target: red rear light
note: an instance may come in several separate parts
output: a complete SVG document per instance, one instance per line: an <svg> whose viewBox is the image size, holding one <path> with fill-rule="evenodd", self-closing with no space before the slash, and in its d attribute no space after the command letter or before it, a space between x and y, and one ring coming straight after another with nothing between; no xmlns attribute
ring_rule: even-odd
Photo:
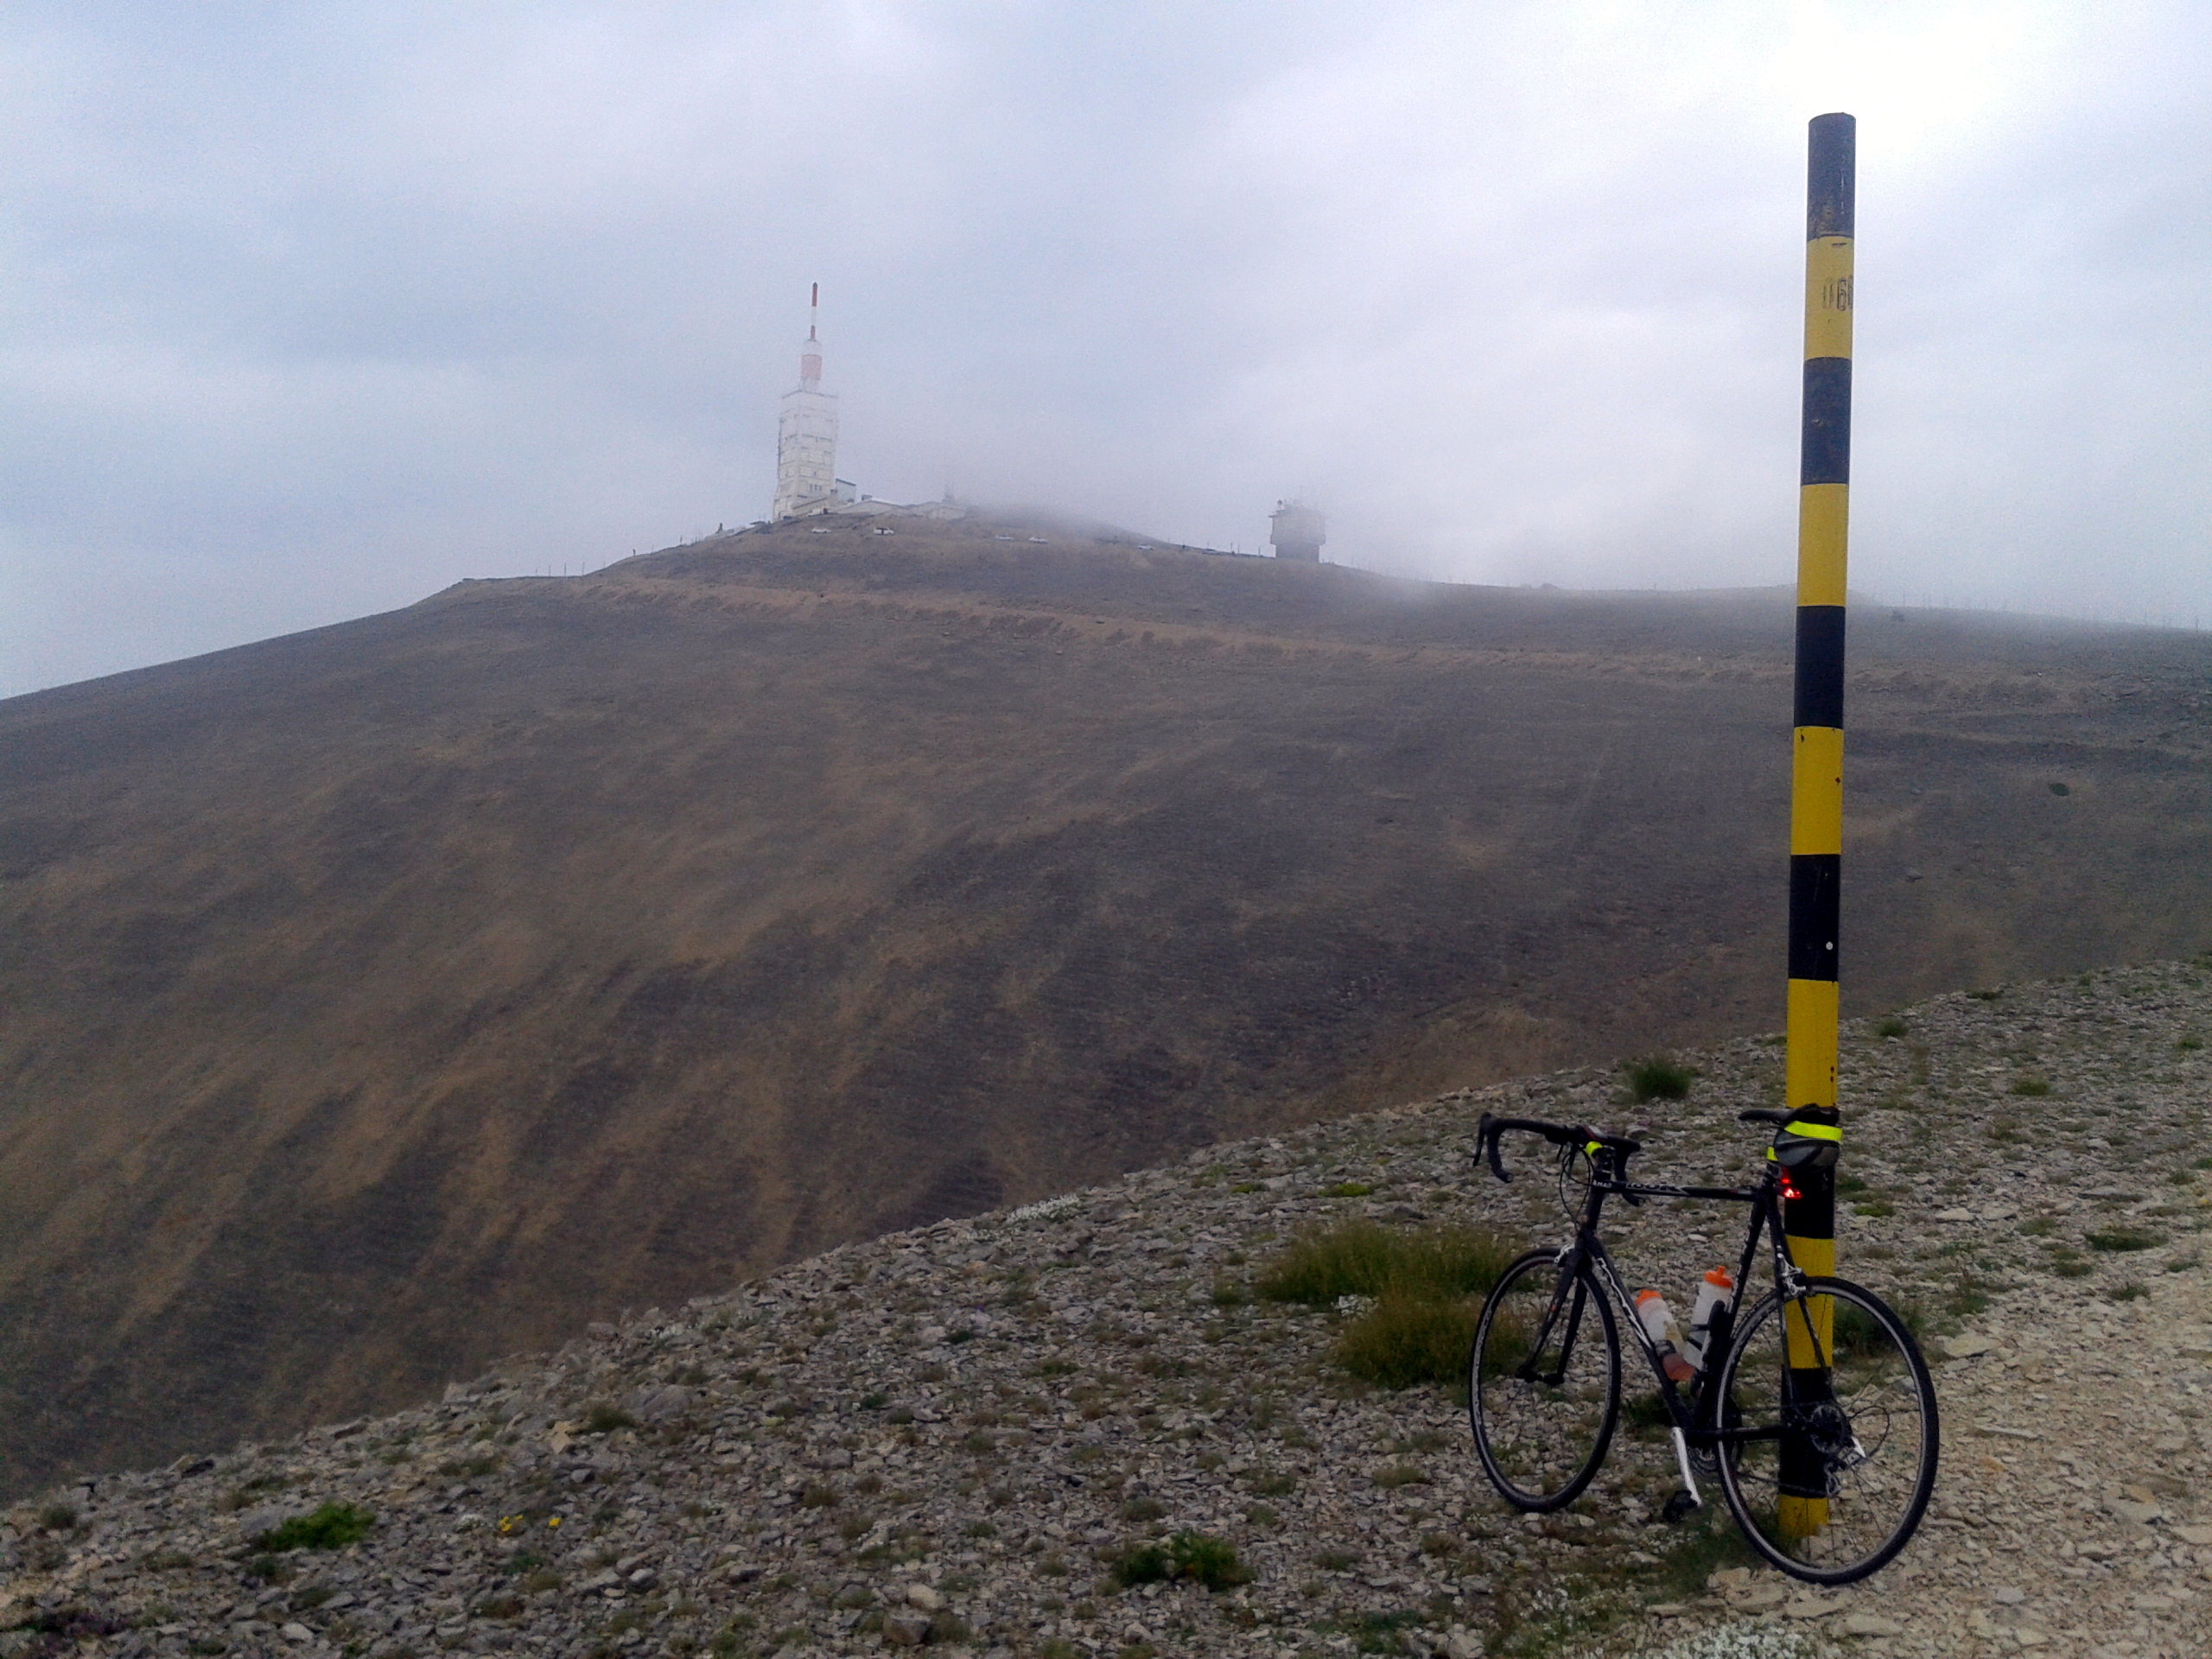
<svg viewBox="0 0 2212 1659"><path fill-rule="evenodd" d="M1785 1200L1792 1202L1802 1201L1804 1194L1788 1173L1783 1173L1780 1180L1781 1194Z"/></svg>

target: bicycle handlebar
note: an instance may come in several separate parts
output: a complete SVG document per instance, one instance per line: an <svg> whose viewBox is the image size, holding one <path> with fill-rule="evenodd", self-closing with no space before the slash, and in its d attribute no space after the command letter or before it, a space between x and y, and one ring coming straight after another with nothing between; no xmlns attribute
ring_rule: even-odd
<svg viewBox="0 0 2212 1659"><path fill-rule="evenodd" d="M1586 1146L1595 1143L1615 1151L1624 1157L1641 1149L1641 1143L1624 1136L1608 1134L1586 1125L1562 1125L1534 1119L1498 1117L1485 1113L1478 1122L1476 1158L1478 1163L1486 1158L1492 1173L1503 1183L1511 1179L1503 1165L1498 1145L1503 1131L1532 1133L1557 1146Z"/></svg>
<svg viewBox="0 0 2212 1659"><path fill-rule="evenodd" d="M1555 1145L1571 1144L1578 1137L1575 1131L1567 1127L1530 1119L1497 1117L1485 1112L1478 1125L1477 1162L1486 1158L1492 1173L1503 1184L1511 1179L1503 1165L1499 1149L1500 1136L1508 1130L1536 1134Z"/></svg>

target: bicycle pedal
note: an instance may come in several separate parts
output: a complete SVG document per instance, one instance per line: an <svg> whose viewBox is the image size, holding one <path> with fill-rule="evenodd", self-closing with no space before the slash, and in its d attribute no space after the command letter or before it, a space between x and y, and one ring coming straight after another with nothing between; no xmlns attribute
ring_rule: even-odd
<svg viewBox="0 0 2212 1659"><path fill-rule="evenodd" d="M1700 1498L1688 1491L1677 1490L1668 1498L1662 1510L1662 1518L1668 1523L1676 1523L1703 1507Z"/></svg>

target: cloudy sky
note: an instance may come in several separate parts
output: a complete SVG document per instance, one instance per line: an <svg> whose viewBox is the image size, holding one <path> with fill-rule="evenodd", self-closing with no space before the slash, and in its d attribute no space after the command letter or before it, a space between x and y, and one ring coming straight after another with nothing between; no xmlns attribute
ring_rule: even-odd
<svg viewBox="0 0 2212 1659"><path fill-rule="evenodd" d="M829 386L842 395L842 472L879 496L1034 500L1195 542L1253 547L1279 494L1317 494L1341 562L1466 581L1681 587L1786 582L1792 569L1804 121L1837 108L1860 118L1854 584L1881 596L2212 624L2212 6L2122 4L1337 0L946 0L652 3L14 0L0 26L0 694L63 683L408 603L460 577L580 568L760 516L771 490L776 397L792 382L808 283L823 283Z"/></svg>

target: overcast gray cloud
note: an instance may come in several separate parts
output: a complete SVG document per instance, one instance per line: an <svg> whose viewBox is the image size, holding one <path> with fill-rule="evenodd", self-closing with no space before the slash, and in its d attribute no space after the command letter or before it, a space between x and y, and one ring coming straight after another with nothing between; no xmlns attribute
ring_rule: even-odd
<svg viewBox="0 0 2212 1659"><path fill-rule="evenodd" d="M877 495L1029 499L1215 545L1257 543L1277 494L1317 492L1341 561L1465 580L1686 587L1787 581L1791 571L1803 122L1837 107L1861 118L1855 585L1878 594L2212 623L2212 326L2202 301L2212 273L2212 13L2200 5L1631 4L968 3L99 4L14 5L0 23L0 552L7 582L0 690L21 691L405 603L458 577L596 563L766 511L778 394L791 383L807 283L823 282L830 385L843 396L842 470Z"/></svg>

